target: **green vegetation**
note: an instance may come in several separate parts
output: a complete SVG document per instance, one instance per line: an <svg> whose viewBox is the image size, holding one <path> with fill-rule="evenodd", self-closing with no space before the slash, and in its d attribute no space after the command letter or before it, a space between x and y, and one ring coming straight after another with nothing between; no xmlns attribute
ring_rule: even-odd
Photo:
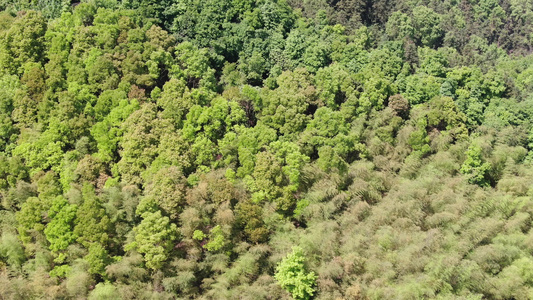
<svg viewBox="0 0 533 300"><path fill-rule="evenodd" d="M293 252L288 255L284 260L282 260L276 270L275 277L282 287L292 294L294 299L310 299L315 291L314 288L316 277L314 273L306 273L304 264L305 260L302 248L298 247L293 247Z"/></svg>
<svg viewBox="0 0 533 300"><path fill-rule="evenodd" d="M74 3L62 0L0 0L0 299L533 299L533 8L529 0L438 1L362 0L86 0Z"/></svg>

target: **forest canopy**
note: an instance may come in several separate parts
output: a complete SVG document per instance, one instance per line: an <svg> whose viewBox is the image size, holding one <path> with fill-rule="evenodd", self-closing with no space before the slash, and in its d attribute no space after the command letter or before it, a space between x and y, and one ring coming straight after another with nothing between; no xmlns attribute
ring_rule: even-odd
<svg viewBox="0 0 533 300"><path fill-rule="evenodd" d="M527 0L438 1L434 0L91 0L76 2L61 0L0 0L0 299L533 299L533 1Z"/></svg>

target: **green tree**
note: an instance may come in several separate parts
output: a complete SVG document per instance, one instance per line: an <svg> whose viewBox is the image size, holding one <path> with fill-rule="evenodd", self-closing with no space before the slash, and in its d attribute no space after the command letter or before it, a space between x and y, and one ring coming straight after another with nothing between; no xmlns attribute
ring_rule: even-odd
<svg viewBox="0 0 533 300"><path fill-rule="evenodd" d="M441 16L432 9L428 7L424 6L416 6L413 10L413 19L412 17L414 32L414 36L416 40L424 46L433 47L433 48L437 47L443 35L443 31L440 24L441 20Z"/></svg>
<svg viewBox="0 0 533 300"><path fill-rule="evenodd" d="M236 222L244 227L244 231L250 240L255 243L260 243L266 241L270 232L269 229L265 226L263 218L263 211L261 206L251 201L247 200L238 203L235 208L236 216Z"/></svg>
<svg viewBox="0 0 533 300"><path fill-rule="evenodd" d="M74 224L76 216L77 206L68 203L68 202L63 196L59 196L54 199L48 212L48 217L50 218L50 222L46 226L44 232L49 243L49 249L54 252L59 253L67 248L71 244L75 242L78 237L76 233L74 233Z"/></svg>
<svg viewBox="0 0 533 300"><path fill-rule="evenodd" d="M278 210L286 214L290 215L296 204L296 200L295 195L301 187L302 170L305 163L309 161L309 157L301 153L298 146L293 143L288 142L274 141L269 146L269 151L263 152L259 152L256 156L256 162L254 171L252 175L254 180L252 181L247 178L249 189L253 192L252 198L255 202L270 201L275 202Z"/></svg>
<svg viewBox="0 0 533 300"><path fill-rule="evenodd" d="M78 208L76 215L76 224L73 232L77 237L77 241L84 246L88 248L93 243L98 243L105 246L109 240L108 234L112 225L111 221L107 215L105 210L102 205L101 200L96 194L93 186L89 184L85 184L82 189L82 203Z"/></svg>
<svg viewBox="0 0 533 300"><path fill-rule="evenodd" d="M386 32L387 36L393 40L401 40L406 39L413 38L414 34L414 30L411 17L406 14L399 11L396 11L390 16L386 24Z"/></svg>
<svg viewBox="0 0 533 300"><path fill-rule="evenodd" d="M269 126L277 130L281 135L289 135L303 131L309 119L308 109L311 104L316 105L317 99L316 90L312 84L312 76L304 69L297 69L293 72L288 71L283 73L277 78L278 88L273 91L265 91L262 107L259 107L260 111L260 120Z"/></svg>
<svg viewBox="0 0 533 300"><path fill-rule="evenodd" d="M20 268L25 260L24 250L22 245L16 235L9 233L2 233L0 240L0 256L2 260L8 263L8 265L16 269Z"/></svg>
<svg viewBox="0 0 533 300"><path fill-rule="evenodd" d="M134 228L135 237L135 241L125 246L125 250L129 251L134 249L143 254L148 267L155 270L160 269L168 258L171 250L177 238L177 228L175 224L170 222L169 217L163 216L159 210L155 212L146 212L141 215L142 219L141 223Z"/></svg>
<svg viewBox="0 0 533 300"><path fill-rule="evenodd" d="M255 164L255 155L259 152L261 148L265 147L278 138L275 130L263 124L258 124L253 127L246 127L242 125L235 126L233 131L228 132L219 143L222 155L228 164L237 159L238 161L237 175L241 178L252 174Z"/></svg>
<svg viewBox="0 0 533 300"><path fill-rule="evenodd" d="M430 75L422 74L416 74L406 78L406 86L405 90L404 95L409 101L410 105L414 105L428 102L429 100L438 95L440 87L439 80L435 77Z"/></svg>
<svg viewBox="0 0 533 300"><path fill-rule="evenodd" d="M56 118L52 118L50 121L49 128L41 134L32 135L28 135L27 139L23 139L19 145L13 150L14 154L25 159L26 163L26 166L30 168L30 174L33 174L51 169L57 173L61 173L61 165L64 149L69 141L68 137L70 129L67 125L63 123Z"/></svg>
<svg viewBox="0 0 533 300"><path fill-rule="evenodd" d="M187 114L193 105L197 104L200 105L204 105L203 98L205 97L195 97L187 86L185 80L183 79L172 78L164 84L160 97L157 98L157 105L163 109L162 115L166 118L171 119L178 128L183 126L183 122Z"/></svg>
<svg viewBox="0 0 533 300"><path fill-rule="evenodd" d="M44 201L36 197L30 197L23 203L20 209L16 214L17 221L19 226L18 227L19 237L24 244L29 244L27 243L33 242L34 238L40 234L45 229L46 213L48 210L49 203L45 199Z"/></svg>
<svg viewBox="0 0 533 300"><path fill-rule="evenodd" d="M109 283L98 283L95 287L89 294L88 299L91 300L111 300L120 298L120 294L116 287L113 284Z"/></svg>
<svg viewBox="0 0 533 300"><path fill-rule="evenodd" d="M170 25L173 17L171 6L172 6L173 2L168 0L164 1L142 0L129 0L121 3L124 7L129 9L133 9L139 13L144 19L150 18L155 20L158 24Z"/></svg>
<svg viewBox="0 0 533 300"><path fill-rule="evenodd" d="M301 247L296 246L292 248L292 253L290 253L277 265L276 270L275 277L279 284L292 295L294 299L309 299L314 295L316 282L317 277L314 272L308 272L305 263L305 255Z"/></svg>
<svg viewBox="0 0 533 300"><path fill-rule="evenodd" d="M145 191L145 196L141 201L137 210L142 214L144 211L140 208L147 205L147 209L154 204L173 220L177 218L181 211L185 202L186 179L177 167L172 166L167 168L163 168L157 172L146 186Z"/></svg>
<svg viewBox="0 0 533 300"><path fill-rule="evenodd" d="M460 169L461 173L465 174L470 184L476 184L483 187L490 185L490 179L488 176L488 174L491 169L491 164L483 160L482 155L482 148L476 144L472 144L468 149L466 153L467 157L463 163Z"/></svg>
<svg viewBox="0 0 533 300"><path fill-rule="evenodd" d="M332 109L337 109L346 99L351 92L353 81L346 69L340 64L335 63L333 64L321 69L317 72L315 77L316 85L320 97L326 106Z"/></svg>
<svg viewBox="0 0 533 300"><path fill-rule="evenodd" d="M142 173L150 166L152 162L157 156L157 149L162 135L165 131L170 130L172 127L167 120L158 118L156 106L150 103L145 103L140 109L132 113L121 125L121 129L124 135L119 144L119 153L121 158L117 165L118 172L121 176L123 181L132 184L136 184L140 185L142 182Z"/></svg>
<svg viewBox="0 0 533 300"><path fill-rule="evenodd" d="M89 265L88 273L92 274L96 274L101 276L105 278L105 268L110 262L110 258L107 251L100 243L94 243L89 246L88 250L88 254L83 258Z"/></svg>
<svg viewBox="0 0 533 300"><path fill-rule="evenodd" d="M177 63L170 71L173 77L185 80L188 88L204 88L208 90L211 90L215 88L215 80L214 76L215 70L211 67L208 59L209 55L207 49L200 49L190 42L183 42L176 47L176 55Z"/></svg>
<svg viewBox="0 0 533 300"><path fill-rule="evenodd" d="M420 155L424 155L428 154L431 150L429 144L430 140L427 133L427 117L420 117L416 122L416 126L413 132L409 136L407 143L411 146L411 148L415 151Z"/></svg>
<svg viewBox="0 0 533 300"><path fill-rule="evenodd" d="M45 53L45 41L44 37L47 27L46 21L41 14L35 11L30 10L25 13L17 17L8 30L1 36L0 51L0 69L7 73L21 75L24 71L23 65L28 62L35 62L39 63L43 61Z"/></svg>
<svg viewBox="0 0 533 300"><path fill-rule="evenodd" d="M110 113L100 122L96 123L91 129L91 134L97 144L98 152L96 156L104 162L110 162L115 160L118 155L117 152L119 142L122 140L125 128L120 125L135 111L139 108L139 102L135 100L130 101L126 100L122 100L116 108L112 109Z"/></svg>
<svg viewBox="0 0 533 300"><path fill-rule="evenodd" d="M12 75L12 76L5 75L5 76L0 77L0 83L4 88L0 92L0 111L3 113L0 113L0 150L3 150L11 139L14 138L14 134L16 133L11 116L11 114L14 108L14 102L18 92L20 88L20 84L19 80L16 76Z"/></svg>
<svg viewBox="0 0 533 300"><path fill-rule="evenodd" d="M204 248L211 252L215 252L218 251L223 248L226 244L226 238L219 224L210 230L209 234L208 241L204 246Z"/></svg>

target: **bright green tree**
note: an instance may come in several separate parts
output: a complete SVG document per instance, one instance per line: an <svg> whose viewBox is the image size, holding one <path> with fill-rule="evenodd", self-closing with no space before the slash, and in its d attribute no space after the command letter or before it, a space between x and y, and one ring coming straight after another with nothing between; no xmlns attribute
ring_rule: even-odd
<svg viewBox="0 0 533 300"><path fill-rule="evenodd" d="M460 169L461 173L465 174L468 180L472 184L476 184L480 186L489 186L490 182L488 177L488 173L491 169L491 164L483 160L482 155L482 151L481 147L473 143L468 149L466 153L467 157Z"/></svg>
<svg viewBox="0 0 533 300"><path fill-rule="evenodd" d="M282 287L290 293L291 293L294 299L311 299L315 292L316 281L317 277L313 271L309 272L305 265L305 255L303 249L300 247L296 246L292 248L292 253L289 253L288 256L281 261L276 268L275 278Z"/></svg>
<svg viewBox="0 0 533 300"><path fill-rule="evenodd" d="M68 202L63 196L57 196L52 202L52 204L48 212L48 217L51 219L44 230L47 239L50 244L49 249L54 252L58 253L63 250L64 250L71 244L75 242L78 236L74 232L74 223L76 216L77 206L68 203Z"/></svg>

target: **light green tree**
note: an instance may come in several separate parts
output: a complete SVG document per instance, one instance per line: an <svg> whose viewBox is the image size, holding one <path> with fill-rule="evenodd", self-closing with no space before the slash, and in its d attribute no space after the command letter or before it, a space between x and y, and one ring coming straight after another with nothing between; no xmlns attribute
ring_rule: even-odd
<svg viewBox="0 0 533 300"><path fill-rule="evenodd" d="M276 269L275 277L279 284L286 290L291 293L294 299L310 299L315 292L315 287L317 277L314 272L307 272L305 265L305 255L301 247L296 246L292 248L292 252L284 259L280 262Z"/></svg>
<svg viewBox="0 0 533 300"><path fill-rule="evenodd" d="M160 269L165 261L167 260L171 249L177 237L177 229L176 225L170 222L169 218L161 215L161 211L153 212L146 212L141 215L143 219L139 225L134 228L135 237L135 241L125 246L125 250L129 251L135 249L144 256L147 266L152 269Z"/></svg>
<svg viewBox="0 0 533 300"><path fill-rule="evenodd" d="M211 252L215 252L223 248L226 244L226 239L220 225L216 226L210 230L209 237L209 242L203 246L205 247L204 248Z"/></svg>
<svg viewBox="0 0 533 300"><path fill-rule="evenodd" d="M490 183L488 177L488 173L491 168L491 164L483 161L482 154L482 150L480 146L473 144L468 148L466 154L467 158L462 165L460 171L467 176L468 180L471 184L476 184L480 186L489 186Z"/></svg>
<svg viewBox="0 0 533 300"><path fill-rule="evenodd" d="M48 212L48 217L52 219L46 226L44 230L46 237L50 244L49 246L50 250L57 252L65 249L77 239L77 235L73 232L74 222L76 216L77 206L68 203L68 202L63 196L57 196L52 202L52 204Z"/></svg>

